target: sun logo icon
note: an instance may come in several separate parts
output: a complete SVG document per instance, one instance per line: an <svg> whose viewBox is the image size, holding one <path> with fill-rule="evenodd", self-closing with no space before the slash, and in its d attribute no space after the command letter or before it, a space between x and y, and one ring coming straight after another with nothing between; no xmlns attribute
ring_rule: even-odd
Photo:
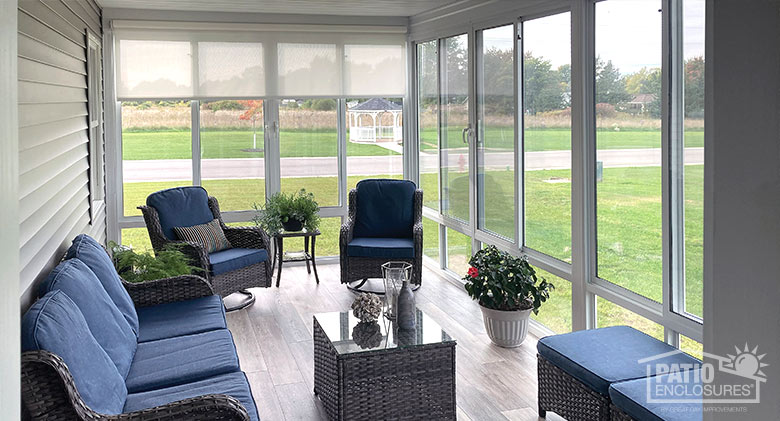
<svg viewBox="0 0 780 421"><path fill-rule="evenodd" d="M769 365L760 361L767 355L765 354L758 355L758 345L751 350L746 342L744 349L740 350L739 347L735 346L735 355L727 354L729 361L722 364L723 369L727 369L737 375L744 377L752 378L759 377L766 378L766 374L761 369Z"/></svg>

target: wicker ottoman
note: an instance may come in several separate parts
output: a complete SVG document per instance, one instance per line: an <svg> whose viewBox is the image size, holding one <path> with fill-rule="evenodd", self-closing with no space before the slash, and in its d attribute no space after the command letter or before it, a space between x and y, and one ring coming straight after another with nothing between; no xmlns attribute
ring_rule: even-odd
<svg viewBox="0 0 780 421"><path fill-rule="evenodd" d="M330 418L340 420L395 419L456 419L455 358L456 342L430 317L418 310L415 331L398 332L390 322L381 319L377 325L360 324L350 312L315 314L313 320L314 356L314 392L321 400Z"/></svg>
<svg viewBox="0 0 780 421"><path fill-rule="evenodd" d="M687 365L695 368L702 362L682 352L675 352L675 348L628 326L615 326L550 336L540 339L537 345L538 353L538 409L540 417L545 417L547 411L551 411L569 420L611 420L609 387L615 383L644 378L648 375L648 366L652 375L656 363ZM638 361L658 356L650 363L641 363Z"/></svg>

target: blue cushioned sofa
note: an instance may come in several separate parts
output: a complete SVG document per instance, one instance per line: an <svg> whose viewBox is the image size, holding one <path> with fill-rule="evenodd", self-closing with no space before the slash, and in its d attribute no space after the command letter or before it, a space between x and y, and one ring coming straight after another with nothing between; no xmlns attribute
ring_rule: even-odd
<svg viewBox="0 0 780 421"><path fill-rule="evenodd" d="M215 420L258 420L257 411L246 376L241 370L232 336L227 327L223 303L207 281L197 276L184 276L130 284L119 277L109 256L100 244L86 235L79 235L73 242L64 259L40 286L40 297L22 317L22 395L25 406L34 419L58 420L75 419L155 420L160 419Z"/></svg>
<svg viewBox="0 0 780 421"><path fill-rule="evenodd" d="M648 405L645 390L647 378L663 374L655 371L657 367L678 367L682 370L694 372L700 368L702 362L667 344L628 326L616 326L545 337L537 342L538 358L538 395L539 415L544 418L547 410L569 419L592 420L630 419L645 420L664 420L701 419L701 413L688 406L684 408L676 406L670 410L669 405ZM665 414L658 414L663 409Z"/></svg>

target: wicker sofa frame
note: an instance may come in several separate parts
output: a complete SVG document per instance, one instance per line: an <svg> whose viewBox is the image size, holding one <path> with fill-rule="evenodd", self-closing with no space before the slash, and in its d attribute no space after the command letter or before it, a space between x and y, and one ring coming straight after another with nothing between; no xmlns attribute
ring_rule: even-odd
<svg viewBox="0 0 780 421"><path fill-rule="evenodd" d="M29 351L23 353L21 359L21 391L24 405L33 420L166 420L203 420L250 421L249 414L237 399L227 395L215 394L204 395L134 412L112 415L101 414L94 411L84 402L75 386L74 380L67 366L59 356L46 351ZM194 275L181 276L137 283L122 281L136 307L142 307L193 299L214 294L214 289L205 279Z"/></svg>
<svg viewBox="0 0 780 421"><path fill-rule="evenodd" d="M163 233L158 213L155 208L148 206L137 207L142 211L152 245L156 253L169 245L179 245L181 251L190 257L196 267L200 268L199 275L205 278L212 286L217 295L225 297L236 292L241 292L251 297L240 305L226 309L230 311L246 307L254 302L254 298L246 289L253 287L270 287L272 282L271 255L269 250L270 240L266 232L261 227L232 227L226 226L222 218L217 199L212 196L208 196L208 205L215 219L218 219L227 238L233 247L264 249L268 251L269 257L266 261L219 275L212 275L209 269L210 265L207 251L197 244L190 242L169 240Z"/></svg>
<svg viewBox="0 0 780 421"><path fill-rule="evenodd" d="M610 404L610 419L613 421L634 421L636 420L629 415L613 404Z"/></svg>
<svg viewBox="0 0 780 421"><path fill-rule="evenodd" d="M423 200L423 190L416 189L414 195L414 219L413 230L414 258L376 258L347 256L347 245L352 241L354 234L354 227L356 219L357 189L353 189L349 191L348 206L348 216L340 231L340 253L341 283L347 284L357 281L363 281L354 287L357 291L370 278L382 278L381 264L391 261L403 261L412 264L412 278L410 282L418 288L421 284L423 241L422 206Z"/></svg>
<svg viewBox="0 0 780 421"><path fill-rule="evenodd" d="M537 355L538 361L538 412L540 417L544 418L547 411L551 411L569 420L589 420L608 421L612 419L610 413L610 401L608 397L604 396L593 390L540 355Z"/></svg>

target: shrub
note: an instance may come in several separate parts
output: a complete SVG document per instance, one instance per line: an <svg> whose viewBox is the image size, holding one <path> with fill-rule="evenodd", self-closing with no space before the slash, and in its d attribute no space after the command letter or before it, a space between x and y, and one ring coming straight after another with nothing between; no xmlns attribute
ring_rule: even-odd
<svg viewBox="0 0 780 421"><path fill-rule="evenodd" d="M536 315L540 307L549 297L550 291L554 289L554 285L548 282L542 277L537 278L534 268L530 265L525 257L519 258L513 256L490 245L479 251L469 260L471 267L463 279L466 283L465 288L469 295L483 306L490 309L508 311L532 309Z"/></svg>
<svg viewBox="0 0 780 421"><path fill-rule="evenodd" d="M234 100L222 100L208 103L204 105L204 109L205 108L212 111L231 110L242 110L246 108L239 102Z"/></svg>
<svg viewBox="0 0 780 421"><path fill-rule="evenodd" d="M614 105L607 103L597 103L595 107L596 111L596 115L599 117L603 117L608 118L617 116L617 111Z"/></svg>

